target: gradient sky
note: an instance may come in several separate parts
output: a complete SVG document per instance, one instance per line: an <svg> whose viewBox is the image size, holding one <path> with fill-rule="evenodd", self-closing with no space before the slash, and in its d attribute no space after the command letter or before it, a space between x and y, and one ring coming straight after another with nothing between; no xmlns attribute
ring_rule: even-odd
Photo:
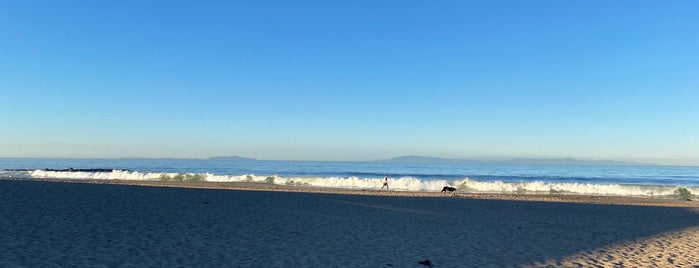
<svg viewBox="0 0 699 268"><path fill-rule="evenodd" d="M371 1L1 1L0 11L0 157L168 157L203 158L220 155L237 155L262 159L320 160L373 160L409 154L456 158L506 158L519 157L635 160L699 166L699 1Z"/></svg>

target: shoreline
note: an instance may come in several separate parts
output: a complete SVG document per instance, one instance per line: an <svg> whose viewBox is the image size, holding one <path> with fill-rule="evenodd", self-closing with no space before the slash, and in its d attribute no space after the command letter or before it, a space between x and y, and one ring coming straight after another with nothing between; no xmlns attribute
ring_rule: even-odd
<svg viewBox="0 0 699 268"><path fill-rule="evenodd" d="M330 188L321 187L280 185L256 182L202 182L180 181L144 180L84 180L49 178L20 178L0 177L0 180L40 181L62 183L104 184L111 185L121 185L151 187L165 187L226 190L249 191L286 192L344 195L359 195L405 197L459 198L470 199L539 202L585 203L590 204L628 205L699 208L699 200L689 200L634 196L592 195L566 194L521 194L499 193L468 193L458 192L453 194L437 192L400 191L388 190L362 189Z"/></svg>

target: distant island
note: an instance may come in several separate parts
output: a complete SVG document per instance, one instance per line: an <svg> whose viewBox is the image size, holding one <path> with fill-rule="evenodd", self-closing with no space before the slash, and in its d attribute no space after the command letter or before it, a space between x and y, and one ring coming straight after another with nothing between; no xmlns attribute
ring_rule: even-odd
<svg viewBox="0 0 699 268"><path fill-rule="evenodd" d="M460 164L483 165L494 165L498 164L511 165L542 165L565 166L648 166L654 164L643 163L608 160L580 160L571 158L551 159L521 159L499 160L480 160L458 159L453 159L434 157L408 155L382 160L376 160L373 162L396 163L429 164Z"/></svg>
<svg viewBox="0 0 699 268"><path fill-rule="evenodd" d="M257 161L257 159L251 158L242 157L238 156L218 156L214 157L211 157L206 160L225 161Z"/></svg>
<svg viewBox="0 0 699 268"><path fill-rule="evenodd" d="M548 166L661 166L658 164L609 160L582 160L571 158L545 159L533 158L523 158L500 160L459 159L411 155L408 155L385 159L369 161L367 162L384 163L424 164L445 164L468 165L515 165ZM198 160L213 161L245 162L260 161L268 161L238 156L216 156ZM155 159L164 160L183 160L178 158L118 158L125 160L151 160Z"/></svg>

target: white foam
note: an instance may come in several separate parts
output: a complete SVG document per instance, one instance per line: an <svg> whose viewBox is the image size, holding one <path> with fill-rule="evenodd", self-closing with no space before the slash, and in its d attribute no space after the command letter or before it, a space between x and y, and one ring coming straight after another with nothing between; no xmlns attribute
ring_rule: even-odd
<svg viewBox="0 0 699 268"><path fill-rule="evenodd" d="M69 172L53 171L35 170L30 173L30 176L36 178L48 178L71 179L75 179L106 180L113 180L117 179L122 180L157 180L163 175L173 175L178 173L142 173L134 171L116 170L109 172Z"/></svg>
<svg viewBox="0 0 699 268"><path fill-rule="evenodd" d="M450 186L457 187L460 192L499 193L554 193L577 194L635 196L674 196L678 186L631 185L609 184L555 183L538 181L530 182L476 181L466 178L454 181L440 180L423 180L412 177L403 177L389 180L390 190L407 191L440 191L443 186ZM133 171L116 170L112 172L65 172L36 170L29 172L29 177L40 178L54 178L83 180L87 179L94 180L160 180L164 179L189 180L199 180L215 182L251 182L268 183L284 185L356 189L380 189L383 184L383 178L335 177L291 177L269 176L258 176L253 174L237 175L220 175L208 173L197 174L161 173L144 173ZM693 194L699 194L699 187L684 187Z"/></svg>
<svg viewBox="0 0 699 268"><path fill-rule="evenodd" d="M240 182L242 181L272 183L282 185L296 185L335 188L364 189L369 189L380 188L383 184L383 178L333 177L290 177L268 176L258 176L251 174L236 176L217 175L207 174L206 181L227 182ZM413 191L425 191L440 190L448 182L444 180L424 181L411 177L404 177L399 179L389 180L389 188L394 190Z"/></svg>
<svg viewBox="0 0 699 268"><path fill-rule="evenodd" d="M532 182L511 182L493 181L489 182L475 181L465 179L460 181L455 182L459 189L471 192L488 192L511 193L561 193L580 194L603 195L640 196L670 196L675 194L678 186L633 185L607 184L560 183L551 183L538 181ZM684 187L694 194L699 193L699 187Z"/></svg>

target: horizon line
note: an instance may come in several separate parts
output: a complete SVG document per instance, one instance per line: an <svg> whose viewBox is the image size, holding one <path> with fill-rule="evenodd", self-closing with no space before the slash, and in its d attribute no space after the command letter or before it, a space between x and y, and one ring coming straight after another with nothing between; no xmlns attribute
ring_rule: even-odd
<svg viewBox="0 0 699 268"><path fill-rule="evenodd" d="M303 159L263 159L240 156L221 156L199 157L140 157L136 156L132 157L85 157L53 156L42 157L34 156L14 157L16 156L0 156L0 159L70 159L93 160L109 160L132 159L149 159L154 160L158 159L165 160L212 160L212 158L242 158L238 161L272 161L325 162L389 162L401 158L410 158L408 157L433 159L437 161L469 161L491 163L514 161L520 160L529 161L545 161L568 160L584 162L617 162L621 165L632 166L662 166L685 167L699 167L699 163L695 164L677 164L650 162L645 162L645 160L623 160L592 158L558 157L511 157L507 158L503 157L479 158L448 158L431 156L417 155L401 155L389 158L362 160L325 160ZM664 160L668 162L673 160Z"/></svg>

